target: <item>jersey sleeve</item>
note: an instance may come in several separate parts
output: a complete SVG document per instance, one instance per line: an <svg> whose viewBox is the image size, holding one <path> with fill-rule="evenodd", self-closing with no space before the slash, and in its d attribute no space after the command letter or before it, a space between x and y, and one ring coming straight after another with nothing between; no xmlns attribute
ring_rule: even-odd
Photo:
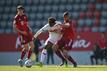
<svg viewBox="0 0 107 71"><path fill-rule="evenodd" d="M18 22L18 17L17 14L14 18L14 21Z"/></svg>
<svg viewBox="0 0 107 71"><path fill-rule="evenodd" d="M49 25L47 24L39 30L37 32L34 36L36 39L37 37L37 36L41 34L43 32L45 32L49 30Z"/></svg>
<svg viewBox="0 0 107 71"><path fill-rule="evenodd" d="M46 24L45 26L40 29L44 32L47 31L48 31L50 27L49 24Z"/></svg>
<svg viewBox="0 0 107 71"><path fill-rule="evenodd" d="M28 18L25 14L25 21L28 22Z"/></svg>
<svg viewBox="0 0 107 71"><path fill-rule="evenodd" d="M57 25L58 24L63 24L59 21L55 21Z"/></svg>

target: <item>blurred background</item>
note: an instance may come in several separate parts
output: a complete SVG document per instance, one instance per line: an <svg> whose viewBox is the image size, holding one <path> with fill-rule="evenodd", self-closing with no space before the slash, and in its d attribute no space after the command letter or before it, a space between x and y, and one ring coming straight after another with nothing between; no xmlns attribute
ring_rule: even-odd
<svg viewBox="0 0 107 71"><path fill-rule="evenodd" d="M68 53L77 61L78 64L87 64L85 65L93 64L93 61L91 60L98 58L98 63L96 64L107 64L107 50L106 52L107 46L107 0L0 0L0 65L17 65L17 60L20 56L20 49L16 49L15 47L17 34L14 31L12 25L14 24L12 24L14 17L15 16L17 12L16 9L18 5L23 5L25 9L25 11L27 15L29 20L29 24L32 29L34 33L46 24L47 22L48 17L52 16L53 17L62 22L63 22L63 14L65 11L69 11L71 15L71 19L75 29L77 33L77 38L74 43L73 46L72 50ZM94 46L96 49L96 44L100 47L101 51L102 52L97 55L99 55L98 57L95 53ZM58 64L60 63L60 59L54 54L54 64ZM45 41L47 37L47 34L43 35L41 34L39 38L40 38L40 41Z"/></svg>

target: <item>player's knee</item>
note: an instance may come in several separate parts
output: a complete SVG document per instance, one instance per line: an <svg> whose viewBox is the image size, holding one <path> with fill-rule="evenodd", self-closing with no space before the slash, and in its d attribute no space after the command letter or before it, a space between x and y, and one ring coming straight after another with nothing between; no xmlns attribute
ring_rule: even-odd
<svg viewBox="0 0 107 71"><path fill-rule="evenodd" d="M28 48L25 48L25 47L21 50L24 51L28 51Z"/></svg>

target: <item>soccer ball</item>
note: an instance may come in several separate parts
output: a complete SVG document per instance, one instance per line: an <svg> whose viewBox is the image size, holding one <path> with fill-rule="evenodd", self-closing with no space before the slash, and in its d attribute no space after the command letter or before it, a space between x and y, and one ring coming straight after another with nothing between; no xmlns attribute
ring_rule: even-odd
<svg viewBox="0 0 107 71"><path fill-rule="evenodd" d="M32 64L32 61L31 60L27 60L25 63L25 65L27 68L31 68Z"/></svg>

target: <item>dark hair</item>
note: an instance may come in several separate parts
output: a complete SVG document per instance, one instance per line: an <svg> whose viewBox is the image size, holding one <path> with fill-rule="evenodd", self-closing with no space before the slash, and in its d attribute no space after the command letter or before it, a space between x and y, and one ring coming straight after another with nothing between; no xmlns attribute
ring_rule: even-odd
<svg viewBox="0 0 107 71"><path fill-rule="evenodd" d="M24 10L24 7L22 5L18 5L17 8L17 9L21 9Z"/></svg>
<svg viewBox="0 0 107 71"><path fill-rule="evenodd" d="M56 19L52 17L49 17L48 19L48 23L50 20L53 24L56 20Z"/></svg>
<svg viewBox="0 0 107 71"><path fill-rule="evenodd" d="M52 26L55 24L56 19L52 17L49 17L48 20L49 25Z"/></svg>
<svg viewBox="0 0 107 71"><path fill-rule="evenodd" d="M65 11L67 12L64 12L63 16L66 16L64 15L69 16L69 12Z"/></svg>

